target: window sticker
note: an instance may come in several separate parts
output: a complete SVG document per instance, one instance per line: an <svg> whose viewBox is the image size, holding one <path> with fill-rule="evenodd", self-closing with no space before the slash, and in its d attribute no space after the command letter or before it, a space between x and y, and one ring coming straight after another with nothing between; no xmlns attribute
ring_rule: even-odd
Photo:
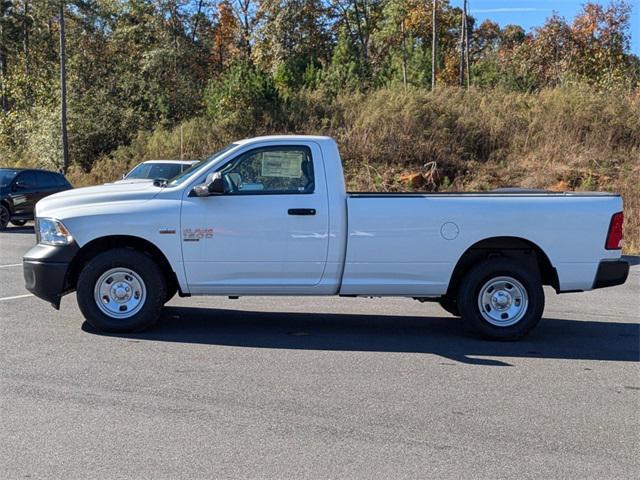
<svg viewBox="0 0 640 480"><path fill-rule="evenodd" d="M304 153L299 151L270 151L262 153L262 169L261 176L266 177L300 178L302 176L301 165L304 158Z"/></svg>

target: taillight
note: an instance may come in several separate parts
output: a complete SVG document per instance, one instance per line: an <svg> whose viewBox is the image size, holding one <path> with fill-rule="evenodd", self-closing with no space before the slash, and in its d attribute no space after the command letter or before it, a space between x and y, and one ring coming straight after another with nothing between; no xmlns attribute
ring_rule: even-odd
<svg viewBox="0 0 640 480"><path fill-rule="evenodd" d="M623 212L618 212L612 216L607 237L605 247L608 251L609 250L621 249L622 245L623 233L623 223L624 219Z"/></svg>

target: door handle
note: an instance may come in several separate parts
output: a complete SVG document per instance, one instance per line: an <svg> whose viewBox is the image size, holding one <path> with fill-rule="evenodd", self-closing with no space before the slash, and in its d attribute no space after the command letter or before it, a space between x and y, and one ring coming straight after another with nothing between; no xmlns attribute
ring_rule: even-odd
<svg viewBox="0 0 640 480"><path fill-rule="evenodd" d="M291 215L313 215L317 214L315 209L305 208L294 208L288 210L288 214Z"/></svg>

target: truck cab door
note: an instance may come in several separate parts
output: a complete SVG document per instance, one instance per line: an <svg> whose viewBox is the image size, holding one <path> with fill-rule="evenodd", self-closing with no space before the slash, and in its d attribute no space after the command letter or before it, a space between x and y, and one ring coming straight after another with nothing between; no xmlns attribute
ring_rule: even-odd
<svg viewBox="0 0 640 480"><path fill-rule="evenodd" d="M181 223L182 247L185 272L191 294L296 294L312 293L321 280L326 266L329 237L329 208L321 151L314 142L292 143L287 142L254 147L238 153L223 166L216 169L222 180L223 192L202 197L193 195L191 188L186 189L183 199ZM209 181L214 172L208 172Z"/></svg>

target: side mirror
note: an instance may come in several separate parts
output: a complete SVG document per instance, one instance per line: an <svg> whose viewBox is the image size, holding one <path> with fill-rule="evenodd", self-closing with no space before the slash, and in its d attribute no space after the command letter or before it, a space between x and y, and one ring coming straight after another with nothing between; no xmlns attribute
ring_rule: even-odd
<svg viewBox="0 0 640 480"><path fill-rule="evenodd" d="M207 197L210 195L208 190L208 186L205 182L201 184L197 185L190 191L189 196L190 197Z"/></svg>
<svg viewBox="0 0 640 480"><path fill-rule="evenodd" d="M225 189L224 182L222 176L219 172L216 172L208 186L208 190L209 194L214 195L221 195L225 193Z"/></svg>
<svg viewBox="0 0 640 480"><path fill-rule="evenodd" d="M20 181L18 181L14 183L12 190L15 191L20 190L24 190L28 187L27 186L24 182Z"/></svg>
<svg viewBox="0 0 640 480"><path fill-rule="evenodd" d="M189 195L191 197L206 197L216 195L221 195L225 193L224 182L220 173L216 171L209 180L201 184L194 186Z"/></svg>

